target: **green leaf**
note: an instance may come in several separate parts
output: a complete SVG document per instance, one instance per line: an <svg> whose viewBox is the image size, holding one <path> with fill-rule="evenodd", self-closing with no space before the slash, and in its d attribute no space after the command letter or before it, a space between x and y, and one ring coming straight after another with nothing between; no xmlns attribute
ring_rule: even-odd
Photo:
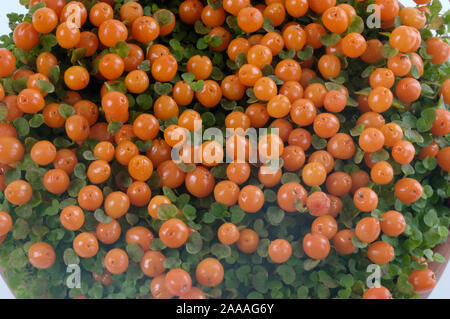
<svg viewBox="0 0 450 319"><path fill-rule="evenodd" d="M342 87L340 85L333 82L326 82L325 84L325 88L326 87L328 91L336 90L337 91L341 91L342 89Z"/></svg>
<svg viewBox="0 0 450 319"><path fill-rule="evenodd" d="M425 83L421 83L421 91L420 96L424 96L433 97L434 93L433 89L427 84Z"/></svg>
<svg viewBox="0 0 450 319"><path fill-rule="evenodd" d="M199 38L196 45L198 50L204 50L208 48L208 44L205 40L204 38Z"/></svg>
<svg viewBox="0 0 450 319"><path fill-rule="evenodd" d="M438 30L442 28L445 22L444 21L441 17L436 15L432 17L428 25L429 29L434 30ZM443 28L444 30L446 29L444 28Z"/></svg>
<svg viewBox="0 0 450 319"><path fill-rule="evenodd" d="M395 48L396 49L392 48L389 44L384 44L382 50L382 56L387 59L394 57L399 51Z"/></svg>
<svg viewBox="0 0 450 319"><path fill-rule="evenodd" d="M67 119L69 117L75 114L75 110L74 109L71 105L64 103L60 104L60 105L58 110L61 116Z"/></svg>
<svg viewBox="0 0 450 319"><path fill-rule="evenodd" d="M163 194L172 202L176 202L177 198L177 197L174 191L170 188L166 186L163 186L162 191L163 189Z"/></svg>
<svg viewBox="0 0 450 319"><path fill-rule="evenodd" d="M322 270L321 270L318 272L319 276L319 280L328 288L335 288L339 286L338 282L329 275L329 274Z"/></svg>
<svg viewBox="0 0 450 319"><path fill-rule="evenodd" d="M296 53L295 49L292 48L287 51L283 51L285 50L279 52L279 57L284 60L285 59L293 59L295 57Z"/></svg>
<svg viewBox="0 0 450 319"><path fill-rule="evenodd" d="M155 239L151 241L150 248L150 249L158 251L165 249L167 247L159 238L155 238Z"/></svg>
<svg viewBox="0 0 450 319"><path fill-rule="evenodd" d="M46 7L46 3L44 2L38 2L29 9L29 13L31 16L39 9L44 8Z"/></svg>
<svg viewBox="0 0 450 319"><path fill-rule="evenodd" d="M235 62L238 68L242 67L243 65L247 64L247 54L244 52L240 52L236 57Z"/></svg>
<svg viewBox="0 0 450 319"><path fill-rule="evenodd" d="M183 50L183 47L182 47L180 42L176 39L172 39L169 41L169 45L173 50L178 51Z"/></svg>
<svg viewBox="0 0 450 319"><path fill-rule="evenodd" d="M0 121L4 121L6 118L8 114L8 112L9 112L7 107L6 106L3 102L0 102Z"/></svg>
<svg viewBox="0 0 450 319"><path fill-rule="evenodd" d="M76 178L74 180L73 178L70 184L69 183L68 195L72 197L77 197L81 189L87 185L86 181L82 179Z"/></svg>
<svg viewBox="0 0 450 319"><path fill-rule="evenodd" d="M167 95L171 93L173 88L171 84L170 83L166 83L156 82L154 85L155 94L156 93L159 95Z"/></svg>
<svg viewBox="0 0 450 319"><path fill-rule="evenodd" d="M310 46L305 46L302 51L298 51L297 53L297 57L302 60L309 60L313 55L314 51L312 47Z"/></svg>
<svg viewBox="0 0 450 319"><path fill-rule="evenodd" d="M365 126L363 125L365 124L360 124L356 126L349 131L350 135L353 136L357 136L361 135L361 134L363 131Z"/></svg>
<svg viewBox="0 0 450 319"><path fill-rule="evenodd" d="M190 85L194 92L201 92L203 90L204 86L204 81L202 80L198 80L200 81L195 81L191 83L190 84Z"/></svg>
<svg viewBox="0 0 450 319"><path fill-rule="evenodd" d="M244 218L246 214L240 207L236 205L230 208L231 216L231 222L235 224L237 224L241 222Z"/></svg>
<svg viewBox="0 0 450 319"><path fill-rule="evenodd" d="M264 297L261 293L254 291L252 292L251 293L247 295L247 299L264 299Z"/></svg>
<svg viewBox="0 0 450 319"><path fill-rule="evenodd" d="M275 31L274 26L274 24L272 20L266 17L264 17L263 24L262 28L267 32L273 32Z"/></svg>
<svg viewBox="0 0 450 319"><path fill-rule="evenodd" d="M216 256L219 259L227 258L228 257L231 255L231 249L229 246L217 243L211 246L211 250L212 254Z"/></svg>
<svg viewBox="0 0 450 319"><path fill-rule="evenodd" d="M183 162L181 162L177 164L178 168L180 168L183 172L188 173L194 171L196 167L196 165L191 163L192 164L186 164Z"/></svg>
<svg viewBox="0 0 450 319"><path fill-rule="evenodd" d="M274 75L268 75L270 76L266 76L272 79L272 80L276 83L274 84L281 85L285 82L276 76Z"/></svg>
<svg viewBox="0 0 450 319"><path fill-rule="evenodd" d="M139 221L139 216L135 214L131 213L126 213L125 218L127 220L128 224L132 225L132 226L136 225Z"/></svg>
<svg viewBox="0 0 450 319"><path fill-rule="evenodd" d="M43 225L34 225L33 224L32 229L33 234L40 238L42 238L44 236L49 232L49 228Z"/></svg>
<svg viewBox="0 0 450 319"><path fill-rule="evenodd" d="M129 45L124 41L117 41L111 49L112 53L114 53L118 55L123 59L127 57L129 55L130 51Z"/></svg>
<svg viewBox="0 0 450 319"><path fill-rule="evenodd" d="M20 247L15 249L10 253L9 257L8 266L9 266L14 269L23 269L27 264L28 260L23 249L23 248Z"/></svg>
<svg viewBox="0 0 450 319"><path fill-rule="evenodd" d="M210 112L205 112L201 114L202 122L205 127L210 127L214 126L216 122L216 118L214 114Z"/></svg>
<svg viewBox="0 0 450 319"><path fill-rule="evenodd" d="M264 223L263 219L256 219L254 223L254 229L258 234L261 237L266 237L268 236L268 232L264 224Z"/></svg>
<svg viewBox="0 0 450 319"><path fill-rule="evenodd" d="M15 222L13 227L12 234L14 239L19 240L25 239L28 235L29 230L29 226L28 222L24 219L22 218L18 218Z"/></svg>
<svg viewBox="0 0 450 319"><path fill-rule="evenodd" d="M78 178L82 179L86 179L87 178L86 173L86 165L83 163L77 163L75 167L74 168L74 175Z"/></svg>
<svg viewBox="0 0 450 319"><path fill-rule="evenodd" d="M108 125L107 129L109 133L113 135L117 134L120 129L122 128L123 124L122 122L116 121L111 121Z"/></svg>
<svg viewBox="0 0 450 319"><path fill-rule="evenodd" d="M422 117L417 120L416 125L419 132L425 132L429 131L432 127L433 122L426 119Z"/></svg>
<svg viewBox="0 0 450 319"><path fill-rule="evenodd" d="M266 217L270 224L275 226L280 225L283 220L285 216L285 212L283 210L276 206L272 206L268 208L266 213Z"/></svg>
<svg viewBox="0 0 450 319"><path fill-rule="evenodd" d="M296 275L295 271L293 267L288 265L279 265L281 266L277 267L276 272L280 277L283 282L288 285L292 284L295 280L296 279Z"/></svg>
<svg viewBox="0 0 450 319"><path fill-rule="evenodd" d="M209 212L208 212L203 215L202 220L203 222L209 224L213 223L216 219L216 217L212 214Z"/></svg>
<svg viewBox="0 0 450 319"><path fill-rule="evenodd" d="M372 162L377 163L375 162L386 161L389 159L389 154L386 150L382 149L381 149L377 151L371 154L370 153L370 158Z"/></svg>
<svg viewBox="0 0 450 319"><path fill-rule="evenodd" d="M146 152L151 148L152 144L152 140L143 141L141 140L137 140L135 143L139 150L139 151L144 153Z"/></svg>
<svg viewBox="0 0 450 319"><path fill-rule="evenodd" d="M309 294L309 290L308 287L304 286L300 286L297 291L297 295L298 299L304 299L308 298Z"/></svg>
<svg viewBox="0 0 450 319"><path fill-rule="evenodd" d="M171 269L178 268L181 264L181 260L177 257L170 257L166 259L163 264L165 268Z"/></svg>
<svg viewBox="0 0 450 319"><path fill-rule="evenodd" d="M136 243L130 243L126 245L126 250L128 254L134 262L140 262L144 254L144 251L140 245Z"/></svg>
<svg viewBox="0 0 450 319"><path fill-rule="evenodd" d="M64 263L67 265L74 264L78 264L80 263L80 259L78 256L72 248L67 248L64 252L63 257Z"/></svg>
<svg viewBox="0 0 450 319"><path fill-rule="evenodd" d="M210 44L211 47L217 47L221 45L222 43L222 38L218 36L213 36L211 41Z"/></svg>
<svg viewBox="0 0 450 319"><path fill-rule="evenodd" d="M201 20L197 20L194 25L194 29L197 34L205 35L209 33L211 29L211 28L204 25ZM202 38L201 38L202 40L204 39ZM204 49L207 47L203 48Z"/></svg>
<svg viewBox="0 0 450 319"><path fill-rule="evenodd" d="M191 233L186 243L186 250L189 254L193 254L194 255L198 253L202 250L203 244L203 242L201 236L198 232L194 232L192 233Z"/></svg>
<svg viewBox="0 0 450 319"><path fill-rule="evenodd" d="M94 299L98 299L102 298L103 294L103 287L100 283L96 283L89 289L88 293L88 297Z"/></svg>
<svg viewBox="0 0 450 319"><path fill-rule="evenodd" d="M416 65L414 63L411 67L411 68L410 72L413 77L417 79L421 78L420 77L419 71Z"/></svg>
<svg viewBox="0 0 450 319"><path fill-rule="evenodd" d="M318 136L314 134L312 137L311 142L314 149L319 150L325 148L327 145L327 140L319 137Z"/></svg>
<svg viewBox="0 0 450 319"><path fill-rule="evenodd" d="M83 155L82 153L84 159L89 161L93 161L98 159L98 157L94 156L92 152L93 151L87 150L83 152Z"/></svg>
<svg viewBox="0 0 450 319"><path fill-rule="evenodd" d="M349 26L347 30L348 33L362 33L364 30L364 23L363 19L359 16L355 15L351 20Z"/></svg>
<svg viewBox="0 0 450 319"><path fill-rule="evenodd" d="M28 121L23 117L17 117L13 122L13 124L17 131L17 134L21 137L23 137L28 135L30 131L30 127Z"/></svg>
<svg viewBox="0 0 450 319"><path fill-rule="evenodd" d="M49 78L52 83L55 84L59 81L60 75L60 69L58 65L52 66L49 72Z"/></svg>
<svg viewBox="0 0 450 319"><path fill-rule="evenodd" d="M105 214L104 210L99 208L100 209L95 210L94 215L95 218L98 222L107 224L112 222L112 218L109 216Z"/></svg>
<svg viewBox="0 0 450 319"><path fill-rule="evenodd" d="M47 81L43 80L39 80L37 81L37 85L41 90L42 92L51 93L55 92L55 88L53 84Z"/></svg>
<svg viewBox="0 0 450 319"><path fill-rule="evenodd" d="M397 280L396 287L400 292L405 294L410 295L413 293L413 288L412 284L408 281L408 274L400 274Z"/></svg>
<svg viewBox="0 0 450 319"><path fill-rule="evenodd" d="M406 129L405 131L404 129L404 134L407 140L408 140L412 143L423 143L424 140L422 136L418 131L410 129Z"/></svg>
<svg viewBox="0 0 450 319"><path fill-rule="evenodd" d="M421 111L421 118L428 122L432 122L435 121L436 117L436 109L434 108L427 108Z"/></svg>
<svg viewBox="0 0 450 319"><path fill-rule="evenodd" d="M58 137L53 140L53 144L58 148L67 148L74 144L74 142L72 141L70 141L62 137Z"/></svg>
<svg viewBox="0 0 450 319"><path fill-rule="evenodd" d="M191 73L183 73L181 76L181 77L185 82L190 83L194 81L195 79L195 75Z"/></svg>
<svg viewBox="0 0 450 319"><path fill-rule="evenodd" d="M25 219L29 219L32 215L32 209L31 205L27 204L23 205L18 206L15 210L15 213L20 217Z"/></svg>
<svg viewBox="0 0 450 319"><path fill-rule="evenodd" d="M404 176L406 176L414 174L415 172L414 168L409 164L405 164L401 165L401 167L402 172L406 175Z"/></svg>
<svg viewBox="0 0 450 319"><path fill-rule="evenodd" d="M431 15L434 16L438 14L442 9L442 5L439 0L433 0L429 8L430 10Z"/></svg>
<svg viewBox="0 0 450 319"><path fill-rule="evenodd" d="M439 219L435 210L433 209L431 210L430 210L424 215L423 220L425 224L426 225L431 228L434 227L439 224Z"/></svg>
<svg viewBox="0 0 450 319"><path fill-rule="evenodd" d="M267 292L267 288L268 276L267 272L258 272L252 276L252 285L255 290L261 293L265 293Z"/></svg>
<svg viewBox="0 0 450 319"><path fill-rule="evenodd" d="M54 199L53 198L51 205L45 208L44 212L43 213L44 216L54 216L58 214L59 213L60 205L58 200Z"/></svg>
<svg viewBox="0 0 450 319"><path fill-rule="evenodd" d="M285 184L289 182L294 182L299 183L300 181L300 179L298 175L294 173L290 172L287 172L282 175L281 182L283 184Z"/></svg>
<svg viewBox="0 0 450 319"><path fill-rule="evenodd" d="M427 170L432 171L437 167L437 160L436 158L432 158L427 156L423 161L423 165Z"/></svg>
<svg viewBox="0 0 450 319"><path fill-rule="evenodd" d="M18 78L20 79L13 80L12 85L15 92L19 93L26 88L27 88L27 79L25 78Z"/></svg>
<svg viewBox="0 0 450 319"><path fill-rule="evenodd" d="M277 196L275 192L276 191L274 191L270 189L266 189L262 192L264 193L264 197L266 202L275 202L277 200Z"/></svg>
<svg viewBox="0 0 450 319"><path fill-rule="evenodd" d="M128 172L129 171L123 170L122 170L118 172L117 177L116 177L120 185L121 185L124 187L129 187L133 181L131 177Z"/></svg>
<svg viewBox="0 0 450 319"><path fill-rule="evenodd" d="M338 280L340 285L347 288L351 288L354 284L354 279L352 275L350 274L343 274ZM355 237L356 236L352 237L355 238Z"/></svg>
<svg viewBox="0 0 450 319"><path fill-rule="evenodd" d="M31 128L37 128L41 126L44 122L44 116L42 114L36 113L38 114L34 114L32 118L29 120L29 124Z"/></svg>
<svg viewBox="0 0 450 319"><path fill-rule="evenodd" d="M222 8L223 3L222 0L207 0L208 5L209 5L212 9L217 10L221 8Z"/></svg>
<svg viewBox="0 0 450 319"><path fill-rule="evenodd" d="M248 281L248 278L251 272L251 267L248 265L243 265L236 270L236 276L239 281L244 283Z"/></svg>
<svg viewBox="0 0 450 319"><path fill-rule="evenodd" d="M306 259L303 264L303 267L305 271L309 271L315 268L320 262L320 260L310 259Z"/></svg>
<svg viewBox="0 0 450 319"><path fill-rule="evenodd" d="M211 206L210 210L211 214L215 216L217 218L221 218L226 216L227 210L227 206L223 204L218 202L214 202Z"/></svg>
<svg viewBox="0 0 450 319"><path fill-rule="evenodd" d="M225 77L225 75L218 67L214 66L212 70L211 77L213 80L218 81L222 81Z"/></svg>
<svg viewBox="0 0 450 319"><path fill-rule="evenodd" d="M148 110L152 108L153 104L153 99L151 95L149 94L139 94L136 99L136 103L144 110Z"/></svg>
<svg viewBox="0 0 450 319"><path fill-rule="evenodd" d="M340 40L340 36L337 34L333 33L331 34L325 34L321 35L320 39L322 44L329 47L336 45L339 41Z"/></svg>
<svg viewBox="0 0 450 319"><path fill-rule="evenodd" d="M211 169L211 173L213 174L215 178L219 178L222 179L226 177L227 164L221 164L216 166L215 166Z"/></svg>
<svg viewBox="0 0 450 319"><path fill-rule="evenodd" d="M145 72L149 72L151 68L150 66L150 62L149 60L145 60L143 61L139 64L138 69L143 71Z"/></svg>
<svg viewBox="0 0 450 319"><path fill-rule="evenodd" d="M173 22L174 18L170 11L168 10L160 10L156 12L155 11L154 17L157 21L161 28L162 27L168 25L169 25Z"/></svg>
<svg viewBox="0 0 450 319"><path fill-rule="evenodd" d="M58 44L56 36L53 34L42 34L44 35L40 35L40 43L42 44L44 52L45 51L49 51Z"/></svg>
<svg viewBox="0 0 450 319"><path fill-rule="evenodd" d="M21 170L17 168L10 168L6 170L5 175L7 184L17 180L20 180L22 175Z"/></svg>
<svg viewBox="0 0 450 319"><path fill-rule="evenodd" d="M370 93L372 89L373 88L368 87L366 88L365 88L355 92L356 95L363 95L368 96Z"/></svg>
<svg viewBox="0 0 450 319"><path fill-rule="evenodd" d="M435 252L433 256L433 261L440 263L444 263L446 260L444 256L443 256L439 253Z"/></svg>
<svg viewBox="0 0 450 319"><path fill-rule="evenodd" d="M365 248L369 245L367 243L363 242L362 242L355 236L352 237L352 242L355 247L360 248Z"/></svg>
<svg viewBox="0 0 450 319"><path fill-rule="evenodd" d="M72 51L71 62L73 64L77 63L80 60L86 56L86 48L77 48Z"/></svg>
<svg viewBox="0 0 450 319"><path fill-rule="evenodd" d="M371 66L366 67L362 73L361 72L361 77L365 78L369 77L371 73L375 70L375 66L373 65L369 65Z"/></svg>
<svg viewBox="0 0 450 319"><path fill-rule="evenodd" d="M265 238L261 240L260 239L257 249L257 253L260 257L265 258L268 256L268 248L270 244L270 240L266 238Z"/></svg>
<svg viewBox="0 0 450 319"><path fill-rule="evenodd" d="M178 209L175 205L171 204L162 204L158 206L157 213L159 219L163 220L167 220L171 218L176 217L178 213Z"/></svg>

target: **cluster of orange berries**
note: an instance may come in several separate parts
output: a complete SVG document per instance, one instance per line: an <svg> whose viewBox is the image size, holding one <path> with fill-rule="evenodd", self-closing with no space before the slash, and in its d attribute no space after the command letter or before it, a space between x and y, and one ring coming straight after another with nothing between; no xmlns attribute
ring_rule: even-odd
<svg viewBox="0 0 450 319"><path fill-rule="evenodd" d="M16 68L16 59L10 50L0 48L0 77L27 78L26 87L16 95L7 95L0 84L0 99L9 111L0 126L0 188L12 205L25 205L32 199L33 190L29 181L17 180L7 184L4 172L24 158L26 150L11 122L25 114L42 113L45 125L54 129L64 128L66 136L80 145L88 139L98 140L92 154L97 158L89 163L86 174L90 183L78 192L78 205L65 207L60 213L61 226L70 231L81 231L85 222L85 212L103 208L112 221L98 224L94 233L79 232L73 241L73 249L82 259L97 256L100 244L115 244L121 236L121 227L117 220L126 214L131 206L147 207L150 218L159 219L158 209L172 203L167 196L153 195L148 182L156 171L163 186L175 189L184 186L191 195L201 198L213 195L216 201L229 207L237 205L246 213L259 213L266 202L262 188L247 183L251 174L250 155L255 151L268 161L280 157L283 161L283 169L268 171L267 163L258 168L257 179L264 188L276 188L277 204L283 210L292 214L306 208L314 218L310 233L303 238L303 251L312 259L322 260L328 256L332 245L338 253L345 255L356 251L352 238L368 244L367 256L375 264L387 264L394 258L394 249L388 242L377 240L381 233L395 237L403 233L407 224L401 212L392 210L385 212L380 218L365 217L357 222L355 230L339 228L336 219L343 207L342 196L352 193L354 205L360 212L369 213L378 207L378 194L367 186L369 181L384 186L394 181L394 169L389 161L372 161L371 154L389 147L394 161L402 165L410 164L417 155L413 143L404 139L402 127L394 122L387 122L381 113L390 109L396 96L401 102L409 104L419 99L422 85L412 74L413 66L423 76L424 62L417 52L422 42L419 30L426 25L426 7L404 8L395 0L378 0L383 28L393 28L395 18L400 17L402 26L394 27L388 43L399 52L388 59L385 67L374 68L369 77L370 93L358 95L358 109L362 113L355 124L364 126L356 144L349 134L341 132L338 114L348 106L350 95L348 89L339 83L334 90L321 83L309 81L320 76L327 81L339 77L343 67L340 55L374 65L382 59L383 43L377 39L366 40L359 32L345 33L357 14L351 5L330 0L300 0L272 1L252 6L249 0L224 0L222 6L216 9L197 0L184 0L179 7L179 19L187 25L201 21L210 30L208 36L221 38L220 45L210 47L213 52L223 52L234 63L245 53L246 61L235 73L226 75L220 84L211 78L213 63L209 56L193 55L186 63L186 68L196 81L203 81L203 89L195 91L187 80L176 81L171 94L159 96L153 103L153 112L139 114L130 124L130 103L126 94L109 88L109 84L122 80L128 93L139 95L149 90L151 82L170 82L178 75L179 65L169 48L156 41L174 31L176 18L170 10L160 9L147 17L138 1L129 1L122 5L116 19L112 1L99 1L88 11L82 1L48 0L31 0L30 7L42 1L47 5L35 11L31 22L22 22L14 29L13 38L16 48L30 50L36 47L42 34L55 33L58 45L67 50L85 48L85 55L98 64L97 80L102 81L101 108L82 96L93 80L87 68L79 64L65 69L63 80L69 90L63 103L72 105L74 113L66 118L60 112L60 103L46 103L47 94L38 83L49 82L50 70L60 63L52 52L41 52L36 60L36 73L28 68ZM195 130L195 121L202 119L200 112L187 108L196 101L208 110L217 107L223 98L233 101L241 101L250 88L258 101L241 110L233 110L225 118L225 129L249 129L269 126L279 129L279 135L269 134L260 139L255 150L245 135L235 134L226 141L226 153L234 160L226 167L226 179L217 182L210 169L223 162L225 153L220 143L212 141L193 146L186 143L186 134ZM139 244L144 252L140 265L143 273L152 278L151 291L154 298L206 298L201 289L193 286L190 274L182 269L165 270L163 252L150 250L153 234L147 227L135 226L126 231L125 242ZM42 180L45 191L59 196L67 191L78 160L75 149L58 148L49 140L40 140L31 147L29 154L35 164L49 168ZM254 230L226 222L217 229L218 240L225 245L236 245L241 252L252 255L258 248L259 236ZM194 230L179 217L164 221L159 229L159 239L169 248L181 248ZM121 274L127 270L129 263L127 251L113 247L104 258L105 273L93 277L107 286L112 282L110 274ZM195 276L200 286L215 287L223 281L224 267L216 258L206 258L197 265ZM306 46L318 51L323 45L320 37L329 32L344 35L335 45L326 47L323 55L300 62L296 58L275 60L284 49L302 51ZM412 204L423 196L420 181L406 177L396 180L394 190L396 197L405 204ZM55 249L43 241L31 245L28 254L31 264L40 269L50 268L56 261ZM437 36L425 40L426 51L434 65L448 61L450 46ZM420 150L418 158L435 157L441 169L450 172L450 147L440 147L434 142ZM292 256L292 246L287 240L279 238L271 241L267 253L274 263L284 263ZM364 161L371 174L362 169L350 174L334 170L336 160L351 160L359 148L365 152ZM450 134L450 111L439 107L430 132L439 137ZM410 280L416 291L428 290L434 281L428 269L411 273ZM171 149L182 144L181 158L184 164L193 164L194 153L198 152L201 163L187 173L171 157ZM126 188L113 176L111 165L114 161L127 168L132 183ZM238 27L248 35L234 38L224 26L227 16L235 16ZM305 26L293 21L285 23L288 17L297 18L305 16L309 10L319 16L322 23L314 22ZM0 212L0 235L3 241L14 222L8 213ZM129 52L125 58L116 53L98 54L99 50L112 48L125 41ZM312 132L326 142L326 149L306 153L312 144ZM300 172L302 182L281 183L283 172ZM389 291L382 287L369 289L364 297L390 297ZM119 188L104 196L101 186L112 177ZM444 102L450 105L450 79L440 86ZM281 27L281 32L259 32L268 18L275 27ZM134 142L135 138L153 143L144 155ZM107 128L110 122L122 122L120 130L113 136ZM78 7L80 25L76 28L71 21L74 6ZM264 66L274 64L274 76L263 76ZM160 123L176 117L177 122L161 130ZM316 191L309 194L303 185L311 188L324 187L328 192ZM150 71L146 72L138 68L145 60L150 62ZM97 31L81 31L88 21ZM245 162L238 161L239 153L245 153ZM212 149L215 155L212 162L208 156ZM141 47L150 43L145 53Z"/></svg>

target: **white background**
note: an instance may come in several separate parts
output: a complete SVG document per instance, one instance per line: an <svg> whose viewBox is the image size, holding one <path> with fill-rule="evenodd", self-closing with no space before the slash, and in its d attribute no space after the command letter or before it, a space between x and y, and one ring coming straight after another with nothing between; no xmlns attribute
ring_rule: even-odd
<svg viewBox="0 0 450 319"><path fill-rule="evenodd" d="M7 0L1 2L0 27L0 35L7 34L11 32L8 26L8 20L5 14L10 12L25 13L26 11L25 7L24 7L19 4L19 0ZM440 279L438 284L435 288L431 294L429 298L441 298L450 299L450 263L446 270ZM6 299L9 298L13 298L13 297L7 286L1 278L0 280L0 298ZM440 0L444 7L444 11L450 9L450 2L447 0ZM406 6L414 6L414 2L411 0L400 0Z"/></svg>

